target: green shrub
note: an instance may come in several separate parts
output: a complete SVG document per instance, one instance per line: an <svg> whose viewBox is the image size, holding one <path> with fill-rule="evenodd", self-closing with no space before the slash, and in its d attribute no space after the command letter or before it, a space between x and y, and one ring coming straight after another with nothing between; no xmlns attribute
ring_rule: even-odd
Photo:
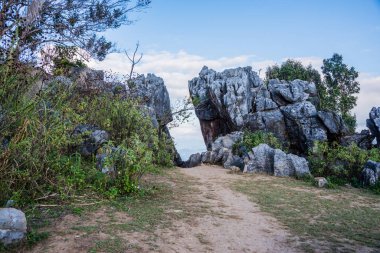
<svg viewBox="0 0 380 253"><path fill-rule="evenodd" d="M2 110L6 111L5 116L1 121L0 141L9 139L9 144L5 147L0 146L0 202L0 206L9 199L14 199L19 206L56 192L59 199L65 199L79 191L90 190L96 191L108 197L112 197L137 191L140 177L145 173L153 171L160 167L172 166L173 154L173 143L160 130L153 127L151 120L141 113L139 104L135 101L123 99L109 95L88 95L78 94L75 90L75 85L69 85L57 81L49 86L36 97L32 99L19 95L16 101L8 100L2 102ZM116 163L117 173L112 176L102 173L95 168L96 161L95 157L86 158L77 153L74 147L83 141L80 136L73 137L72 133L75 127L80 124L93 124L109 132L112 140L109 144L119 148L118 155L112 155L109 162ZM11 72L0 72L1 80L6 80L4 86L16 84L20 76L12 76Z"/></svg>
<svg viewBox="0 0 380 253"><path fill-rule="evenodd" d="M359 148L357 145L353 144L347 147L342 146L335 143L331 144L324 142L316 142L308 157L309 164L311 172L314 176L321 176L329 178L332 183L338 185L343 185L348 182L352 183L354 185L359 185L360 174L366 161L370 159L376 161L380 161L380 153L379 149L364 150Z"/></svg>
<svg viewBox="0 0 380 253"><path fill-rule="evenodd" d="M233 153L235 154L242 155L240 150L244 149L248 151L252 149L252 148L264 143L267 144L273 148L286 149L286 148L282 146L281 142L275 137L273 133L261 131L249 132L251 131L244 131L242 140L234 144L233 149Z"/></svg>

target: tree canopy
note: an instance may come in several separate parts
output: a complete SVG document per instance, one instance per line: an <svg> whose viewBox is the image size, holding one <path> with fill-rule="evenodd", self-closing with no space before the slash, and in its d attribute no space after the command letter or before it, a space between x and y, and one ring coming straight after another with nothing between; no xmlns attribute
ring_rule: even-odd
<svg viewBox="0 0 380 253"><path fill-rule="evenodd" d="M360 92L360 85L356 80L358 77L358 73L354 67L349 67L343 63L343 56L335 53L331 58L325 59L323 61L322 72L323 76L315 69L311 65L303 66L301 62L290 59L280 65L282 66L275 65L267 68L266 79L277 79L289 81L299 79L315 83L318 91L319 101L318 109L333 111L341 115L348 127L353 131L354 131L356 124L356 120L354 115L351 115L351 111L356 105L357 97L354 95Z"/></svg>
<svg viewBox="0 0 380 253"><path fill-rule="evenodd" d="M0 59L2 62L11 59L31 62L41 50L48 45L76 47L82 49L91 56L100 60L104 59L107 53L111 50L113 45L103 36L99 36L98 34L107 30L117 28L125 24L131 24L132 20L129 17L129 13L141 10L149 5L152 0L92 0L88 1L78 0L0 0Z"/></svg>

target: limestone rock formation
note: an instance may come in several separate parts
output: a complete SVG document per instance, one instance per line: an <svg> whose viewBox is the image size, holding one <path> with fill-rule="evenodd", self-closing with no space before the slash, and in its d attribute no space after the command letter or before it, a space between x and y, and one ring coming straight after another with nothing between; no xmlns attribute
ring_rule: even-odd
<svg viewBox="0 0 380 253"><path fill-rule="evenodd" d="M284 177L285 176L293 176L300 177L310 175L308 163L305 158L297 156L293 154L287 154L281 150L272 148L266 144L261 144L251 150L253 151L249 153L249 160L246 164L244 171L251 173L265 173L271 175Z"/></svg>
<svg viewBox="0 0 380 253"><path fill-rule="evenodd" d="M370 130L373 136L374 135L376 138L377 146L380 147L380 107L373 107L369 114L369 119L367 119L367 126Z"/></svg>
<svg viewBox="0 0 380 253"><path fill-rule="evenodd" d="M27 230L27 223L25 215L22 211L12 208L0 208L0 242L5 245L9 245L21 241L25 237Z"/></svg>
<svg viewBox="0 0 380 253"><path fill-rule="evenodd" d="M318 102L316 84L298 80L289 82L276 80L269 80L267 86L250 67L231 69L226 70L220 73L204 66L198 76L189 82L189 90L195 109L196 114L199 119L204 140L208 150L212 150L212 144L219 136L223 136L234 131L248 129L252 131L263 130L271 132L295 153L305 154L316 140L326 140L330 138L337 138L346 134L347 130L339 116L330 112L318 112L315 106Z"/></svg>
<svg viewBox="0 0 380 253"><path fill-rule="evenodd" d="M376 184L379 181L380 177L380 163L369 160L368 160L366 164L365 163L364 168L362 172L361 177L363 185L368 186L372 186Z"/></svg>
<svg viewBox="0 0 380 253"><path fill-rule="evenodd" d="M170 101L169 94L164 83L163 79L152 74L147 74L147 76L143 75L138 76L137 78L133 79L133 85L135 86L133 89L133 95L139 99L143 101L146 106L154 109L155 115L158 121L160 126L164 126L173 120L171 112Z"/></svg>
<svg viewBox="0 0 380 253"><path fill-rule="evenodd" d="M153 74L141 75L129 81L128 86L116 81L109 81L105 80L105 75L103 71L86 68L73 68L68 75L69 78L65 77L58 77L48 83L50 83L58 81L65 84L65 86L70 87L75 81L77 90L85 95L88 93L105 93L120 96L125 99L137 99L140 103L140 109L143 114L150 118L154 126L163 130L162 132L166 134L167 138L171 138L167 125L169 123L173 120L172 115L169 94L162 78L158 77ZM177 151L175 149L175 165L181 165L182 161ZM83 151L87 154L93 151L88 142L84 147Z"/></svg>

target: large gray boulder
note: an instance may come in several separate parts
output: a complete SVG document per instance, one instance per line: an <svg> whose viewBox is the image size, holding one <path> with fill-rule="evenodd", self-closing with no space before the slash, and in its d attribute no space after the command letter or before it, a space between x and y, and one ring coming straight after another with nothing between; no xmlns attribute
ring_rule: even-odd
<svg viewBox="0 0 380 253"><path fill-rule="evenodd" d="M267 86L250 67L228 69L219 73L204 66L197 77L189 81L189 90L195 109L196 114L200 122L202 132L207 149L211 151L213 142L220 136L224 136L234 131L240 131L246 129L253 131L270 131L295 153L304 154L312 147L314 141L334 140L346 134L346 128L340 116L332 113L317 111L316 106L319 102L316 87L314 83L298 80L289 82L276 79L269 80Z"/></svg>
<svg viewBox="0 0 380 253"><path fill-rule="evenodd" d="M27 223L25 215L22 211L12 208L0 208L0 242L5 245L8 245L16 243L24 239L27 231Z"/></svg>
<svg viewBox="0 0 380 253"><path fill-rule="evenodd" d="M362 172L361 177L363 185L368 186L372 186L376 184L379 180L380 174L380 163L369 160L368 160L366 164L365 163L364 168Z"/></svg>
<svg viewBox="0 0 380 253"><path fill-rule="evenodd" d="M265 173L271 175L285 177L301 177L310 175L308 163L305 158L300 157L293 154L287 154L279 149L272 149L269 145L265 144L261 144L251 150L253 151L249 155L249 160L245 166L244 171L250 173Z"/></svg>
<svg viewBox="0 0 380 253"><path fill-rule="evenodd" d="M266 144L260 144L259 146L255 147L252 149L252 153L249 154L250 159L246 166L245 167L244 171L252 173L256 172L265 173L272 175L274 174L274 158L275 150L268 145Z"/></svg>
<svg viewBox="0 0 380 253"><path fill-rule="evenodd" d="M370 112L369 115L369 119L367 119L366 124L367 122L367 126L371 132L376 138L377 146L380 147L380 107L373 107Z"/></svg>

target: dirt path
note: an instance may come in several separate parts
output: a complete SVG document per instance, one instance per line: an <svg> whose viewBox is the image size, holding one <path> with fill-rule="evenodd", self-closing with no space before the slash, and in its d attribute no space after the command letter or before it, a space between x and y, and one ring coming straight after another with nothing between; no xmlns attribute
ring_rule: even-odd
<svg viewBox="0 0 380 253"><path fill-rule="evenodd" d="M179 169L169 173L163 180L170 185L172 194L166 198L162 195L156 197L157 204L150 204L152 200L146 201L142 208L138 209L137 215L131 217L130 212L118 211L111 206L105 205L93 210L86 211L84 215L77 215L69 214L59 219L46 229L50 235L48 239L36 245L33 249L21 252L71 253L102 252L122 253L127 252L158 252L167 253L176 252L180 253L191 252L197 253L206 252L215 252L219 253L232 252L298 252L295 238L288 233L275 219L260 211L258 207L243 194L232 191L228 185L243 177L239 175L228 174L228 170L217 166L200 166L189 169ZM162 215L154 216L157 209L162 211ZM135 208L140 202L135 202L130 208ZM136 226L141 229L132 229ZM158 178L152 181L157 182Z"/></svg>
<svg viewBox="0 0 380 253"><path fill-rule="evenodd" d="M237 175L228 174L226 169L215 166L202 166L188 169L181 169L181 173L195 178L198 183L199 193L196 197L199 201L208 203L210 214L196 219L191 224L180 221L176 222L174 227L163 231L158 242L162 252L299 252L295 247L294 243L290 243L291 235L280 226L274 219L259 211L258 207L248 200L246 196L231 190L227 185L237 178Z"/></svg>

